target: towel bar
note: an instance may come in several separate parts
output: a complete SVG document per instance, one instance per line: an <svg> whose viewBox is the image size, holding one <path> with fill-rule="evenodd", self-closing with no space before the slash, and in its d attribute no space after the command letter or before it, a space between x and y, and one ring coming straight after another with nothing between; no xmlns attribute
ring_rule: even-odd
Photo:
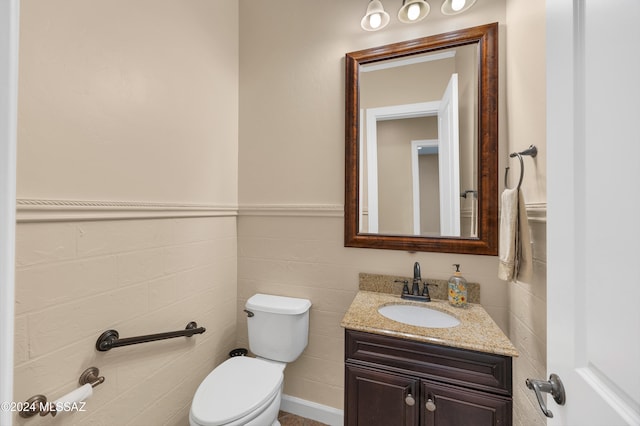
<svg viewBox="0 0 640 426"><path fill-rule="evenodd" d="M517 187L519 189L522 183L524 175L524 164L522 156L530 156L534 158L537 156L537 147L531 144L529 148L520 152L515 152L510 154L510 158L518 157L520 164L520 175ZM505 168L504 187L508 189L508 177L509 165Z"/></svg>
<svg viewBox="0 0 640 426"><path fill-rule="evenodd" d="M466 190L460 193L460 197L463 198L467 199L469 197L476 199L477 199L477 190Z"/></svg>
<svg viewBox="0 0 640 426"><path fill-rule="evenodd" d="M98 351L104 352L116 347L124 346L154 341L180 337L190 337L196 334L202 334L207 330L203 327L198 327L196 322L189 322L184 330L133 337L120 339L119 334L117 330L108 330L101 334L97 341L95 346Z"/></svg>

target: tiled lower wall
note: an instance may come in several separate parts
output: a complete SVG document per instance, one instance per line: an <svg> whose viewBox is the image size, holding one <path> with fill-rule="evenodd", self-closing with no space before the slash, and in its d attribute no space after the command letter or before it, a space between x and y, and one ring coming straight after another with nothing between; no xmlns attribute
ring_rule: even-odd
<svg viewBox="0 0 640 426"><path fill-rule="evenodd" d="M95 365L107 380L95 389L83 412L59 414L56 418L15 419L16 425L186 425L192 395L204 376L226 358L236 339L237 255L236 217L221 217L22 223L17 225L16 326L14 396L18 402L37 394L45 394L51 401L76 388L81 371ZM122 338L182 329L191 320L207 328L205 334L113 349L108 352L97 352L94 347L97 338L104 330L117 329Z"/></svg>
<svg viewBox="0 0 640 426"><path fill-rule="evenodd" d="M412 274L414 261L420 261L423 278L446 279L452 274L452 263L460 263L468 279L480 283L482 304L503 331L508 334L508 285L497 279L497 257L447 254L443 253L410 253L393 250L378 250L343 247L343 217L321 213L317 216L308 215L308 211L284 211L274 214L268 211L264 214L244 214L241 208L238 226L238 345L247 347L246 317L242 311L247 298L259 292L311 299L309 346L298 360L288 365L285 371L285 394L339 409L343 409L344 387L344 331L339 325L358 290L359 272L408 276Z"/></svg>
<svg viewBox="0 0 640 426"><path fill-rule="evenodd" d="M534 266L531 282L520 282L512 283L509 287L510 313L509 326L510 330L508 335L520 353L520 357L514 359L513 366L514 401L514 426L544 426L547 418L542 414L533 392L526 387L525 382L526 378L547 379L546 364L546 248L546 217L530 214L529 222L531 230L531 237L533 244Z"/></svg>
<svg viewBox="0 0 640 426"><path fill-rule="evenodd" d="M531 283L505 284L496 279L494 257L435 254L412 254L395 251L343 248L342 217L240 216L236 235L236 217L25 223L17 224L15 398L20 401L40 392L53 399L75 388L81 371L90 366L99 367L107 382L96 388L83 413L65 413L55 418L16 419L16 425L69 424L96 425L171 425L186 424L190 401L200 380L236 346L247 346L246 321L241 308L252 293L263 292L310 298L313 302L309 346L300 359L286 367L285 394L341 409L343 405L343 332L339 324L358 288L358 272L409 273L414 261L421 261L425 277L446 278L452 261L461 262L472 279L481 283L483 305L523 354L514 361L515 425L545 424L532 393L523 386L525 377L546 377L545 222L532 221L536 272ZM175 339L121 348L100 354L94 349L95 341L104 330L116 328L123 337L180 329L193 319L207 328L207 333L188 339Z"/></svg>
<svg viewBox="0 0 640 426"><path fill-rule="evenodd" d="M343 404L344 342L340 321L357 292L359 265L349 261L350 253L341 246L343 242L335 235L342 223L341 219L298 217L266 217L251 216L239 218L238 241L238 346L248 347L246 316L242 310L247 299L256 293L264 293L311 299L309 345L300 358L286 367L284 393L298 398L341 409Z"/></svg>

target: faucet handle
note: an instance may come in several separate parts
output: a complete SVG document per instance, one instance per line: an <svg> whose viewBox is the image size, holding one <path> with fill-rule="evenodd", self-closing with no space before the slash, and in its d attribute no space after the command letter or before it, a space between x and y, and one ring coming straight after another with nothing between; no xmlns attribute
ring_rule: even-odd
<svg viewBox="0 0 640 426"><path fill-rule="evenodd" d="M426 301L430 301L430 298L428 286L438 286L438 284L434 283L429 283L425 280L423 283L422 296L428 297L427 298L428 300Z"/></svg>
<svg viewBox="0 0 640 426"><path fill-rule="evenodd" d="M408 280L394 280L394 282L398 283L402 283L404 284L402 292L402 294L409 294L408 284Z"/></svg>

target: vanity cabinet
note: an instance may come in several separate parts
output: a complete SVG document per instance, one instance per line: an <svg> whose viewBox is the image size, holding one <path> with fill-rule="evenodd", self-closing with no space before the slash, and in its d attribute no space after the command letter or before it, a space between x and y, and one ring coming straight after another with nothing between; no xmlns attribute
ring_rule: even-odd
<svg viewBox="0 0 640 426"><path fill-rule="evenodd" d="M345 425L349 426L362 425L396 425L419 426L419 403L416 399L419 388L419 380L412 377L389 373L382 370L365 368L347 363L345 370L346 374L346 388L352 392L347 391L346 402Z"/></svg>
<svg viewBox="0 0 640 426"><path fill-rule="evenodd" d="M346 329L345 335L345 426L465 426L512 425L512 366L511 357L442 346Z"/></svg>

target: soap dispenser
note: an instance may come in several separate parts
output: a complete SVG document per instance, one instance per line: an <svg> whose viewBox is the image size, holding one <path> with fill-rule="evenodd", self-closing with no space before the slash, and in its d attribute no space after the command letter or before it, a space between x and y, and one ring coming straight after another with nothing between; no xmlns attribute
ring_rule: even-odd
<svg viewBox="0 0 640 426"><path fill-rule="evenodd" d="M453 276L451 276L448 282L448 300L451 305L458 307L463 307L467 305L467 282L462 276L459 269L461 265L457 264L454 264L456 270Z"/></svg>

